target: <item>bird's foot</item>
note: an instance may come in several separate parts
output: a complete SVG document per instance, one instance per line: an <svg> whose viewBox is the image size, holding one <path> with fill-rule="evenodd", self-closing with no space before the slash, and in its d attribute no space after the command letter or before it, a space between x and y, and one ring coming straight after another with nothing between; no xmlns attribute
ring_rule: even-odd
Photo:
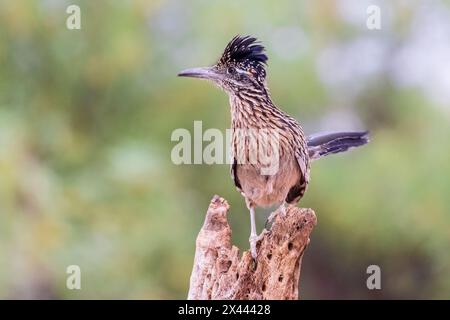
<svg viewBox="0 0 450 320"><path fill-rule="evenodd" d="M257 242L257 236L252 236L249 238L250 246L250 251L253 258L254 259L256 260L257 256L256 244Z"/></svg>
<svg viewBox="0 0 450 320"><path fill-rule="evenodd" d="M267 219L265 225L266 230L267 228L267 226L272 224L278 214L281 214L281 217L285 217L287 213L286 214L287 210L285 204L283 203L278 209L271 213Z"/></svg>
<svg viewBox="0 0 450 320"><path fill-rule="evenodd" d="M269 228L268 227L269 224L270 226L273 222L275 218L278 213L278 211L275 211L271 213L267 219L265 223L265 229Z"/></svg>
<svg viewBox="0 0 450 320"><path fill-rule="evenodd" d="M249 239L250 245L250 251L253 258L254 259L256 260L257 256L257 242L261 240L264 235L264 233L262 233L262 234L258 236L259 235L251 235Z"/></svg>
<svg viewBox="0 0 450 320"><path fill-rule="evenodd" d="M286 217L287 213L286 205L284 202L282 205L281 204L279 208L280 209L276 210L280 212L282 217Z"/></svg>

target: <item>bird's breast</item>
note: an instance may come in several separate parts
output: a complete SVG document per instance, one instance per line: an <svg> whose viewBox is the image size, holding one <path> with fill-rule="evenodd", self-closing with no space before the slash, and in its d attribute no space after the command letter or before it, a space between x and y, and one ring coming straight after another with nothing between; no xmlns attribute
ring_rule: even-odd
<svg viewBox="0 0 450 320"><path fill-rule="evenodd" d="M244 164L236 166L236 173L241 185L242 194L253 204L260 207L267 207L280 204L285 200L289 191L300 179L300 171L295 159L290 158L282 158L276 171L275 171L270 175L261 174L261 168L253 165L248 165Z"/></svg>

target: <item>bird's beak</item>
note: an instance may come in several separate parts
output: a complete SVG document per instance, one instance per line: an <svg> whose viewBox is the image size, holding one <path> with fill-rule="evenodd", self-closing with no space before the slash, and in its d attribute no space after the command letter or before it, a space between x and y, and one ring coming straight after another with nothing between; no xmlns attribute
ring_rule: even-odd
<svg viewBox="0 0 450 320"><path fill-rule="evenodd" d="M205 79L212 80L217 80L221 78L221 76L214 68L210 67L201 67L199 68L193 68L184 70L179 73L178 72L178 76L185 77L189 77Z"/></svg>

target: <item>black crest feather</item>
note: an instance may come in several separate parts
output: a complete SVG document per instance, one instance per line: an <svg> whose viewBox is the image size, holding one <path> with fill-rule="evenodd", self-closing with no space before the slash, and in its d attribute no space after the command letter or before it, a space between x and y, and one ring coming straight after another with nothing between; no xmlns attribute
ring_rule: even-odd
<svg viewBox="0 0 450 320"><path fill-rule="evenodd" d="M249 64L256 66L264 67L268 59L267 55L265 53L265 48L258 41L255 37L247 36L243 36L237 35L230 41L226 47L220 60L220 62L224 64L232 62L238 63Z"/></svg>

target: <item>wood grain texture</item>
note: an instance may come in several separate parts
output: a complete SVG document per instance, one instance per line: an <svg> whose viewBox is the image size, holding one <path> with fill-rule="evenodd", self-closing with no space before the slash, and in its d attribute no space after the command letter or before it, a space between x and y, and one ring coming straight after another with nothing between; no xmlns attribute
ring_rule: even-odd
<svg viewBox="0 0 450 320"><path fill-rule="evenodd" d="M217 299L249 299L253 300L268 299L299 299L299 284L302 258L309 241L309 237L317 221L313 210L293 207L287 208L285 216L277 215L269 231L264 229L257 244L257 260L253 260L249 251L245 251L241 258L239 249L231 244L231 235L232 231L227 220L229 206L226 200L215 195L210 204L206 215L204 224L197 237L194 264L190 280L188 299L202 300Z"/></svg>

